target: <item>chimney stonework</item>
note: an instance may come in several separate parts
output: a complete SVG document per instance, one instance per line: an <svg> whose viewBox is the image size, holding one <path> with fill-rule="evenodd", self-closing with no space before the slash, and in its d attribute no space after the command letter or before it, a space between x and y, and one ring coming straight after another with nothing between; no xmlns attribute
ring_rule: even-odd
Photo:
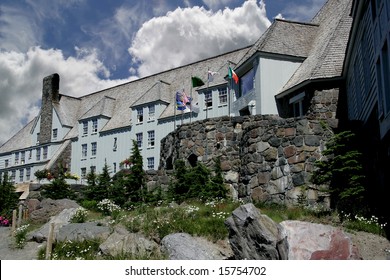
<svg viewBox="0 0 390 280"><path fill-rule="evenodd" d="M44 78L43 80L42 97L40 121L40 126L39 143L42 144L49 143L51 140L52 131L53 109L53 103L59 102L59 75L55 73L51 75Z"/></svg>

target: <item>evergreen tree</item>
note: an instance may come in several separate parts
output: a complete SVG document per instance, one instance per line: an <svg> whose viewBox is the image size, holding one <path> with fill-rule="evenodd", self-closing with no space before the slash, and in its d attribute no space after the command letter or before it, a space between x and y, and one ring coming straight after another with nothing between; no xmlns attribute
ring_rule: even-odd
<svg viewBox="0 0 390 280"><path fill-rule="evenodd" d="M4 172L3 177L2 179L0 175L0 215L4 215L9 218L10 218L13 210L17 208L18 200L18 196L16 192L15 193L15 188L13 184L9 181L8 172Z"/></svg>
<svg viewBox="0 0 390 280"><path fill-rule="evenodd" d="M107 164L106 159L105 162L104 166L102 170L102 173L97 176L97 183L93 192L93 196L95 201L100 201L109 197L109 191L111 187L111 179L108 165Z"/></svg>
<svg viewBox="0 0 390 280"><path fill-rule="evenodd" d="M134 202L144 201L145 183L146 178L145 177L145 173L143 169L143 159L141 155L136 141L133 139L132 155L131 153L130 160L131 164L130 168L130 172L125 181L126 193L129 201Z"/></svg>
<svg viewBox="0 0 390 280"><path fill-rule="evenodd" d="M75 193L67 183L65 174L62 168L60 167L58 171L58 173L54 178L49 185L45 185L43 189L43 196L53 199L57 200L58 199L62 199L66 198L71 199L75 199L76 197Z"/></svg>
<svg viewBox="0 0 390 280"><path fill-rule="evenodd" d="M335 135L327 142L326 149L323 153L328 159L316 162L317 168L313 174L312 182L316 184L329 184L332 207L345 213L356 214L365 211L367 205L365 199L366 190L365 187L365 177L363 173L362 160L362 154L358 151L356 135L350 131L344 131Z"/></svg>
<svg viewBox="0 0 390 280"><path fill-rule="evenodd" d="M223 178L221 164L221 160L219 156L215 161L215 165L214 170L215 175L211 178L211 183L209 187L209 196L221 198L226 198L227 192L227 190L224 184L224 180Z"/></svg>
<svg viewBox="0 0 390 280"><path fill-rule="evenodd" d="M85 199L88 200L96 200L95 197L95 192L94 194L97 184L97 176L93 168L92 167L90 171L87 175L87 186L84 188L83 193Z"/></svg>
<svg viewBox="0 0 390 280"><path fill-rule="evenodd" d="M185 165L185 162L181 160L177 160L174 164L175 168L174 174L175 180L174 182L171 182L169 189L169 193L168 195L170 199L173 199L179 202L179 203L183 201L186 197L188 192L189 192L189 185L186 178L188 177L187 175L188 171Z"/></svg>

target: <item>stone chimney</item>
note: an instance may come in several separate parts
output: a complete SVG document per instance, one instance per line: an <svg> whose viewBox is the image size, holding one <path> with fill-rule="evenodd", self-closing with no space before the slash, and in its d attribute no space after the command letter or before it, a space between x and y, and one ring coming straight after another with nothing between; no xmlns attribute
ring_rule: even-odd
<svg viewBox="0 0 390 280"><path fill-rule="evenodd" d="M39 142L41 144L49 143L51 141L52 131L53 109L53 103L59 103L59 75L55 73L51 75L44 78L43 81L42 95L40 127Z"/></svg>

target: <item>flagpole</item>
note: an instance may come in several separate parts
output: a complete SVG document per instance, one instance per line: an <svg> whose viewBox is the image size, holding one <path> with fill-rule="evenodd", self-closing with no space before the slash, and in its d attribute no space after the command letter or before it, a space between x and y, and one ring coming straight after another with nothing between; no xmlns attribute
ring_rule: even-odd
<svg viewBox="0 0 390 280"><path fill-rule="evenodd" d="M193 101L192 96L192 91L193 87L192 82L192 75L191 77L191 83L190 87L191 85L190 92L190 123L192 123L192 99Z"/></svg>
<svg viewBox="0 0 390 280"><path fill-rule="evenodd" d="M176 99L177 93L175 93L174 98L174 130L176 130L176 117L177 103Z"/></svg>
<svg viewBox="0 0 390 280"><path fill-rule="evenodd" d="M228 87L228 115L230 118L231 104L231 89L232 85L231 80L233 79L229 78ZM228 60L228 74L230 70L230 68L229 70L230 66L230 62Z"/></svg>

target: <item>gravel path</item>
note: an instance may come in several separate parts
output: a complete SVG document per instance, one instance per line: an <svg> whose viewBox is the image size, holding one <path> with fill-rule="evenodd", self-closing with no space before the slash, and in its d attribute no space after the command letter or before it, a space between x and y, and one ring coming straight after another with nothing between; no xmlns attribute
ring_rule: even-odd
<svg viewBox="0 0 390 280"><path fill-rule="evenodd" d="M13 240L11 236L11 227L0 227L0 260L32 260L37 259L38 253L41 247L45 248L45 243L40 244L35 242L28 242L23 249L19 249L13 248Z"/></svg>

